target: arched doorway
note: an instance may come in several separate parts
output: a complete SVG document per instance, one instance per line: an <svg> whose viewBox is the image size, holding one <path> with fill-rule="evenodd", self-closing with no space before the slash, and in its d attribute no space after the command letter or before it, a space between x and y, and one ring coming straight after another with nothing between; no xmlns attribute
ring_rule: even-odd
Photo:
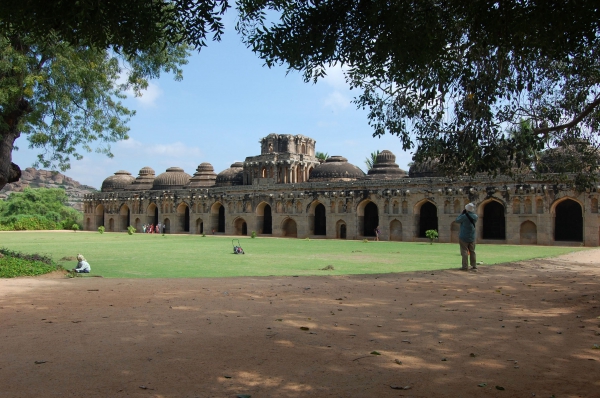
<svg viewBox="0 0 600 398"><path fill-rule="evenodd" d="M323 204L319 203L315 208L314 225L314 235L326 235L326 210Z"/></svg>
<svg viewBox="0 0 600 398"><path fill-rule="evenodd" d="M272 234L272 219L271 206L267 204L264 208L264 213L263 230L263 234Z"/></svg>
<svg viewBox="0 0 600 398"><path fill-rule="evenodd" d="M217 232L224 233L225 231L225 207L221 205L219 208L218 213L218 225Z"/></svg>
<svg viewBox="0 0 600 398"><path fill-rule="evenodd" d="M297 227L296 222L292 219L288 218L283 222L282 229L282 236L287 237L297 237Z"/></svg>
<svg viewBox="0 0 600 398"><path fill-rule="evenodd" d="M364 211L363 232L363 236L375 236L375 230L379 225L378 208L376 204L372 202L370 202L365 206Z"/></svg>
<svg viewBox="0 0 600 398"><path fill-rule="evenodd" d="M190 210L188 206L185 207L184 216L183 231L185 232L189 232L190 230Z"/></svg>
<svg viewBox="0 0 600 398"><path fill-rule="evenodd" d="M128 226L132 225L131 224L130 217L130 211L129 207L125 204L123 204L120 209L120 230L126 230Z"/></svg>
<svg viewBox="0 0 600 398"><path fill-rule="evenodd" d="M420 209L419 226L419 238L426 238L426 230L438 230L438 224L437 207L432 203L427 201L422 205Z"/></svg>
<svg viewBox="0 0 600 398"><path fill-rule="evenodd" d="M336 237L339 239L346 239L347 233L347 228L346 224L343 220L339 220L337 223L336 228Z"/></svg>
<svg viewBox="0 0 600 398"><path fill-rule="evenodd" d="M272 234L272 213L271 206L265 202L261 202L256 208L257 220L257 229L259 234Z"/></svg>
<svg viewBox="0 0 600 398"><path fill-rule="evenodd" d="M95 213L96 229L101 226L104 226L104 206L102 205L97 205Z"/></svg>
<svg viewBox="0 0 600 398"><path fill-rule="evenodd" d="M504 240L506 239L505 232L505 209L502 204L494 200L493 200L485 204L483 211L483 220L482 237L483 239Z"/></svg>
<svg viewBox="0 0 600 398"><path fill-rule="evenodd" d="M110 218L109 221L108 231L110 232L114 232L114 219L112 218Z"/></svg>
<svg viewBox="0 0 600 398"><path fill-rule="evenodd" d="M239 218L235 220L234 225L234 235L240 235L244 236L247 235L247 224L243 218Z"/></svg>
<svg viewBox="0 0 600 398"><path fill-rule="evenodd" d="M153 225L157 225L159 221L158 216L158 207L153 203L152 203L148 206L146 214L147 221L145 223Z"/></svg>
<svg viewBox="0 0 600 398"><path fill-rule="evenodd" d="M163 230L161 231L158 232L160 233L171 233L171 230L170 219L168 218L164 220L163 225Z"/></svg>
<svg viewBox="0 0 600 398"><path fill-rule="evenodd" d="M566 199L556 205L555 212L555 241L566 241L583 242L583 222L582 209L579 203L570 199Z"/></svg>
<svg viewBox="0 0 600 398"><path fill-rule="evenodd" d="M204 224L202 219L200 218L199 217L196 221L196 232L199 234L203 234L204 232Z"/></svg>

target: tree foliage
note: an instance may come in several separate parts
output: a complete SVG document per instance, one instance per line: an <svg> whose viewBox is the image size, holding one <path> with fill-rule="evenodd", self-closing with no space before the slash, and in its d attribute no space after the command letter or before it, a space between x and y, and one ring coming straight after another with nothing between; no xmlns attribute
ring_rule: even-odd
<svg viewBox="0 0 600 398"><path fill-rule="evenodd" d="M172 72L177 80L183 78L180 66L186 63L187 46L166 46L162 43L157 43L146 51L128 55L83 46L75 47L51 35L42 44L25 35L11 37L0 36L0 187L16 179L10 177L11 155L15 140L23 134L27 136L29 147L39 151L38 163L47 168L69 169L71 159L81 159L83 152L92 150L91 143L98 143L96 150L111 156L110 143L127 138L127 121L136 113L123 106L120 100L124 98L126 90L131 90L138 96L147 87L149 79L158 77L161 72Z"/></svg>
<svg viewBox="0 0 600 398"><path fill-rule="evenodd" d="M325 153L317 151L315 155L316 158L323 162L325 162L329 156L328 157L328 153Z"/></svg>
<svg viewBox="0 0 600 398"><path fill-rule="evenodd" d="M228 0L206 0L200 1L178 0L151 0L104 1L92 0L64 1L29 0L25 1L0 1L0 30L8 36L27 32L31 39L39 43L46 41L49 35L56 35L63 41L75 46L93 47L101 50L111 48L118 52L131 55L141 51L146 51L157 43L164 43L171 46L185 43L197 49L205 46L207 37L211 35L213 39L219 40L223 32L221 17L229 7Z"/></svg>
<svg viewBox="0 0 600 398"><path fill-rule="evenodd" d="M67 205L68 198L64 190L57 188L41 188L35 189L29 188L25 188L23 192L12 192L5 201L0 201L0 225L9 230L40 229L72 229L73 224L77 223L81 225L82 217L80 212Z"/></svg>
<svg viewBox="0 0 600 398"><path fill-rule="evenodd" d="M365 159L365 163L367 171L369 171L376 163L377 165L377 156L379 155L380 151L378 150L376 151L371 153L370 156Z"/></svg>
<svg viewBox="0 0 600 398"><path fill-rule="evenodd" d="M390 133L399 136L405 150L418 147L416 161L438 158L443 171L448 175L483 172L513 173L515 163L527 159L526 154L573 140L584 139L597 149L600 118L600 8L595 2L568 0L441 1L429 0L386 1L382 0L333 0L324 2L283 0L241 0L239 4L240 18L237 28L243 35L245 43L270 66L281 64L303 73L306 81L315 81L324 76L328 67L339 64L345 68L347 81L361 93L354 99L358 107L367 109L374 136ZM515 138L508 133L524 120L531 125L530 133ZM586 172L597 170L597 162L587 165Z"/></svg>
<svg viewBox="0 0 600 398"><path fill-rule="evenodd" d="M194 2L183 0L154 0L108 1L86 0L75 2L34 0L0 2L0 188L20 178L20 168L11 161L15 140L22 134L27 135L30 147L39 150L38 162L44 167L68 169L72 159L80 159L83 152L92 150L92 143L99 142L97 150L110 156L110 143L127 138L127 122L134 113L122 105L120 101L129 89L139 96L150 80L158 77L163 72L172 72L178 80L182 77L180 66L186 63L189 48L199 49L205 45L208 37L218 41L223 33L222 15L229 7L227 1L213 0Z"/></svg>

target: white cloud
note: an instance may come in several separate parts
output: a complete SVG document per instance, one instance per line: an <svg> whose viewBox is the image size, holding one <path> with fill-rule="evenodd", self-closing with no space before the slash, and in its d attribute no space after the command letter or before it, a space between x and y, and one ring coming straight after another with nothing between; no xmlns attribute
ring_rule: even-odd
<svg viewBox="0 0 600 398"><path fill-rule="evenodd" d="M327 76L322 80L327 84L332 87L338 90L348 90L350 86L346 82L344 74L344 70L341 66L337 65L338 66L330 67L326 68L326 72Z"/></svg>
<svg viewBox="0 0 600 398"><path fill-rule="evenodd" d="M158 98L162 95L163 91L161 90L159 86L151 82L150 81L146 90L142 91L141 96L134 97L141 105L145 106L152 107L156 106L156 102ZM133 92L129 92L129 94L133 95Z"/></svg>
<svg viewBox="0 0 600 398"><path fill-rule="evenodd" d="M335 90L326 97L324 101L324 107L332 109L334 112L341 111L349 107L351 101L350 98L345 96L341 93L339 91Z"/></svg>

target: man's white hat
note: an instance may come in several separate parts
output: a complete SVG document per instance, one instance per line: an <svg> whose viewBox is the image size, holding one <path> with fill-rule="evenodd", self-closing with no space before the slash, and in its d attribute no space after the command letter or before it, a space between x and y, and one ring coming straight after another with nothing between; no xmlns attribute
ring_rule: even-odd
<svg viewBox="0 0 600 398"><path fill-rule="evenodd" d="M475 205L472 203L467 203L469 204L465 205L465 209L470 212L474 212L475 210Z"/></svg>

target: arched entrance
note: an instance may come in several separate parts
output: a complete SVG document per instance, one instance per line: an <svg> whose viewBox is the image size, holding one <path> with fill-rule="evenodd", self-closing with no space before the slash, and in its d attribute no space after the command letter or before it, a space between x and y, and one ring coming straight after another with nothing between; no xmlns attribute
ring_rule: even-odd
<svg viewBox="0 0 600 398"><path fill-rule="evenodd" d="M190 232L190 211L189 207L186 203L182 203L177 207L177 212L179 220L179 226L182 232Z"/></svg>
<svg viewBox="0 0 600 398"><path fill-rule="evenodd" d="M323 204L319 203L315 208L314 225L314 235L326 235L326 210Z"/></svg>
<svg viewBox="0 0 600 398"><path fill-rule="evenodd" d="M347 228L346 224L343 220L339 220L337 223L336 228L336 237L339 239L346 239L347 235Z"/></svg>
<svg viewBox="0 0 600 398"><path fill-rule="evenodd" d="M482 237L483 239L504 240L506 239L505 232L505 209L502 204L494 200L493 200L484 205L483 214L483 220Z"/></svg>
<svg viewBox="0 0 600 398"><path fill-rule="evenodd" d="M96 229L101 226L104 226L104 207L103 205L99 205L96 207L95 214L95 219Z"/></svg>
<svg viewBox="0 0 600 398"><path fill-rule="evenodd" d="M282 236L287 237L297 237L297 227L296 222L292 219L288 218L283 222L282 227Z"/></svg>
<svg viewBox="0 0 600 398"><path fill-rule="evenodd" d="M157 225L159 221L158 216L158 207L153 203L151 203L148 207L146 212L147 224L156 225Z"/></svg>
<svg viewBox="0 0 600 398"><path fill-rule="evenodd" d="M261 202L257 207L256 211L257 217L257 228L259 234L272 234L272 213L271 206L265 202Z"/></svg>
<svg viewBox="0 0 600 398"><path fill-rule="evenodd" d="M132 225L131 224L130 217L130 211L129 207L125 204L123 204L120 209L120 230L126 230L128 226Z"/></svg>
<svg viewBox="0 0 600 398"><path fill-rule="evenodd" d="M202 219L200 218L199 217L196 221L196 230L198 234L203 234L204 232L204 224Z"/></svg>
<svg viewBox="0 0 600 398"><path fill-rule="evenodd" d="M556 205L555 212L555 241L564 241L583 242L583 222L582 209L579 203L570 199L566 199Z"/></svg>
<svg viewBox="0 0 600 398"><path fill-rule="evenodd" d="M432 203L427 201L422 205L420 209L419 224L419 238L426 238L426 230L438 230L438 224L437 207Z"/></svg>
<svg viewBox="0 0 600 398"><path fill-rule="evenodd" d="M235 220L234 225L234 234L236 235L240 235L244 236L247 235L247 225L246 221L242 218L239 218Z"/></svg>
<svg viewBox="0 0 600 398"><path fill-rule="evenodd" d="M378 208L376 204L372 202L366 204L364 211L363 232L363 236L375 236L375 230L379 225Z"/></svg>
<svg viewBox="0 0 600 398"><path fill-rule="evenodd" d="M225 231L225 207L221 205L219 208L218 213L218 225L217 232L224 233Z"/></svg>
<svg viewBox="0 0 600 398"><path fill-rule="evenodd" d="M161 231L158 232L160 233L171 233L171 230L170 219L168 218L164 220L163 225L163 230Z"/></svg>

